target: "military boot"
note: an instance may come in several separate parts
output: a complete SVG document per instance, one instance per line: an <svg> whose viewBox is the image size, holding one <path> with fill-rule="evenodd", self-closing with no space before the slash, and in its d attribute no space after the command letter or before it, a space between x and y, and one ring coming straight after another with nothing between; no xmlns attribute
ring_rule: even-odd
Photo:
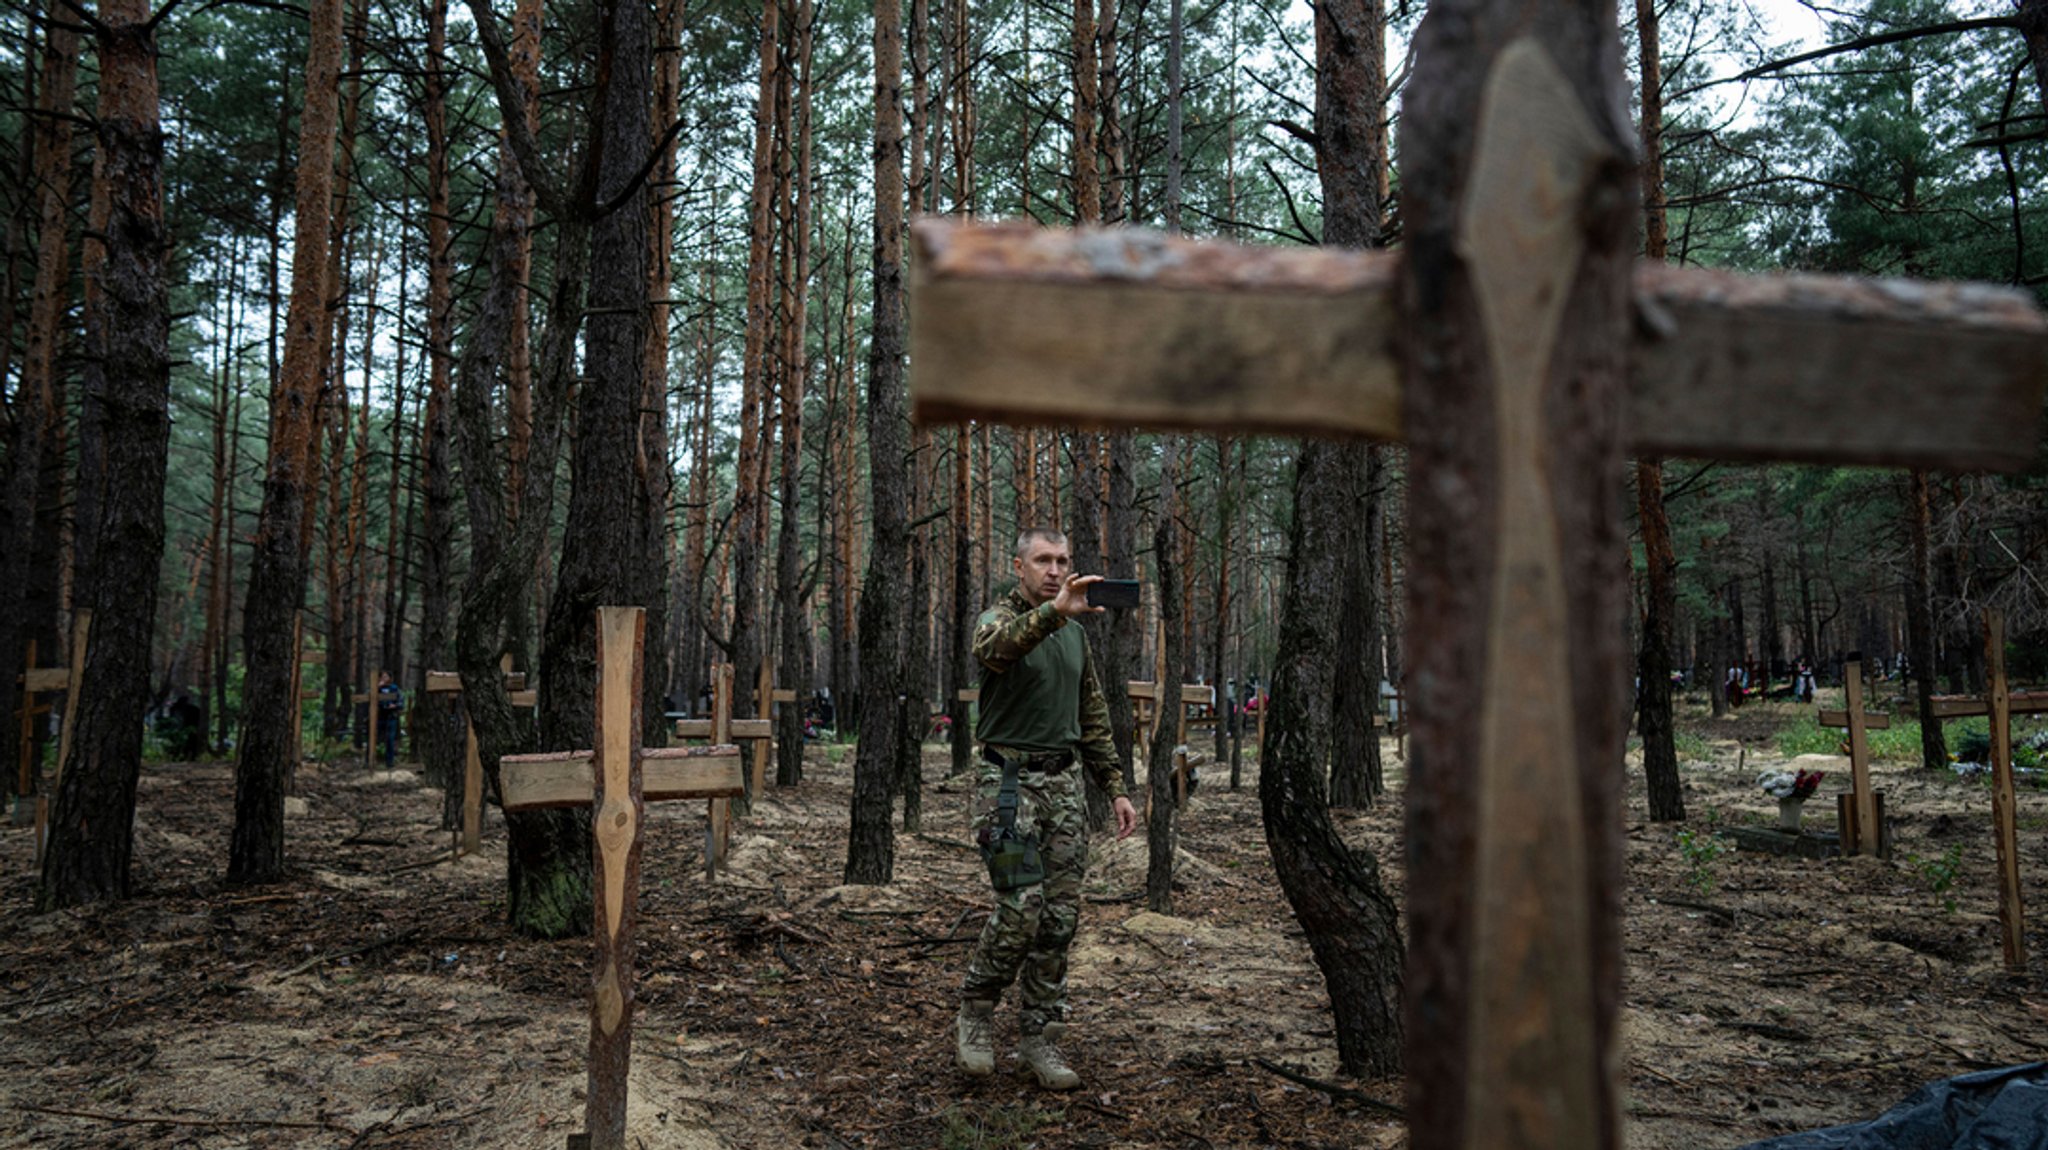
<svg viewBox="0 0 2048 1150"><path fill-rule="evenodd" d="M983 1077L994 1073L994 1056L992 1036L994 1003L985 1001L967 1000L962 1002L956 1020L956 1063L962 1072L972 1077Z"/></svg>
<svg viewBox="0 0 2048 1150"><path fill-rule="evenodd" d="M1042 1087L1051 1090L1066 1090L1076 1088L1080 1083L1079 1076L1068 1066L1057 1045L1065 1029L1064 1023L1048 1023L1041 1034L1023 1036L1019 1050L1020 1055L1027 1068L1034 1074Z"/></svg>

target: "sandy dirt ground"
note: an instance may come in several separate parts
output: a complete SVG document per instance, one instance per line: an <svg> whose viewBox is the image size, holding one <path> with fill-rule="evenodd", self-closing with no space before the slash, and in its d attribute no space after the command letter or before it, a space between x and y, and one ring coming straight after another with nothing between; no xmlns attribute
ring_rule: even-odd
<svg viewBox="0 0 2048 1150"><path fill-rule="evenodd" d="M1214 766L1185 813L1173 914L1144 910L1144 844L1096 842L1071 977L1074 1025L1065 1047L1085 1080L1079 1092L1048 1095L1016 1071L1014 1011L999 1013L999 1074L969 1083L950 1068L953 995L987 900L977 857L965 846L966 793L944 781L945 750L928 747L923 832L897 836L896 881L887 887L840 886L852 763L848 749L812 745L803 786L770 790L738 833L730 869L712 881L702 875L703 803L650 807L638 944L639 1000L631 1083L630 1141L644 1147L1395 1147L1407 1143L1403 1124L1366 1100L1399 1103L1399 1083L1343 1080L1322 982L1277 890L1260 831L1253 764L1235 794ZM235 888L221 883L234 784L228 763L150 765L141 784L132 901L33 916L30 831L0 830L0 1144L42 1147L556 1147L582 1125L590 944L520 940L504 927L502 824L490 820L481 854L451 861L437 798L411 770L366 773L359 761L307 764L289 829L292 878L273 887ZM1627 831L1625 1073L1630 1147L1720 1147L1875 1115L1930 1079L2048 1057L2048 991L2038 981L2048 936L2030 931L2034 978L2007 975L2000 960L1987 786L1884 761L1876 770L1895 824L1894 859L1810 860L1679 845L1674 825L1647 823L1639 773L1632 770ZM1766 703L1724 720L1682 715L1704 752L1683 762L1690 832L1775 819L1756 774L1778 760L1771 735L1793 708ZM1337 818L1349 842L1377 853L1399 898L1401 760L1387 741L1388 800ZM2048 864L2048 793L2021 784L2023 886L2038 918ZM1827 827L1848 767L1834 761L1809 823ZM1331 1088L1297 1084L1268 1067L1286 1068Z"/></svg>

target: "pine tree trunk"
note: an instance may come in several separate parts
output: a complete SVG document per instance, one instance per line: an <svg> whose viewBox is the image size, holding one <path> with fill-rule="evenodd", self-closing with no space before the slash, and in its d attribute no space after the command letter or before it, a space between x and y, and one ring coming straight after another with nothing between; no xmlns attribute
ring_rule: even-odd
<svg viewBox="0 0 2048 1150"><path fill-rule="evenodd" d="M1348 715L1332 712L1339 677L1375 682L1350 668L1346 639L1363 644L1363 626L1346 635L1344 615L1369 613L1373 595L1356 593L1358 578L1371 579L1362 528L1351 524L1369 468L1364 447L1311 444L1300 451L1295 484L1295 523L1290 536L1288 577L1260 776L1261 807L1277 875L1322 971L1336 1016L1340 1065L1354 1076L1385 1076L1401 1067L1401 941L1398 919L1370 851L1349 851L1330 824L1321 768L1333 746L1332 722L1359 722L1357 699ZM1377 241L1378 229L1377 170L1387 158L1370 150L1382 91L1381 10L1369 0L1351 0L1317 8L1319 165L1325 200L1325 243L1364 247ZM1369 739L1371 698L1366 698L1363 718Z"/></svg>
<svg viewBox="0 0 2048 1150"><path fill-rule="evenodd" d="M785 288L786 325L784 329L780 499L782 512L777 565L778 636L777 684L793 690L796 702L782 706L777 731L777 785L791 787L802 782L805 702L810 696L812 682L807 654L810 617L803 577L801 480L803 413L807 381L807 306L810 277L811 191L813 184L812 76L815 15L813 0L800 0L794 28L799 74L795 109L796 129L794 192L784 230L794 247L791 257L792 274Z"/></svg>
<svg viewBox="0 0 2048 1150"><path fill-rule="evenodd" d="M37 898L39 911L127 894L145 714L149 705L149 664L164 536L164 505L169 429L169 238L163 222L163 134L159 122L156 48L148 5L142 0L106 0L100 6L96 182L109 207L94 313L88 315L88 344L97 368L87 374L86 418L98 421L106 470L80 478L101 488L95 536L122 559L92 582L94 618L81 684L72 693L80 720L58 790Z"/></svg>
<svg viewBox="0 0 2048 1150"><path fill-rule="evenodd" d="M1948 758L1942 724L1931 716L1936 683L1935 631L1929 595L1929 492L1926 472L1915 469L1907 481L1907 521L1911 558L1906 590L1906 610L1910 660L1915 681L1916 704L1921 720L1923 766L1931 771L1947 766Z"/></svg>
<svg viewBox="0 0 2048 1150"><path fill-rule="evenodd" d="M894 841L891 831L891 786L897 751L904 602L901 581L909 558L904 508L909 493L906 474L907 428L904 406L904 333L902 236L904 203L902 74L903 68L901 0L874 0L876 138L874 147L876 214L873 254L873 308L867 420L871 463L872 552L859 603L860 739L856 757L845 882L884 885L893 877Z"/></svg>
<svg viewBox="0 0 2048 1150"><path fill-rule="evenodd" d="M77 34L64 21L49 20L39 102L42 112L32 134L36 184L37 256L20 381L12 396L4 502L0 510L0 593L0 717L12 718L22 706L16 671L22 669L31 616L27 594L37 542L38 509L49 493L43 490L44 461L50 441L60 435L57 359L68 302L70 249L66 197L70 184L73 101L78 50ZM8 770L7 789L17 787L16 771Z"/></svg>
<svg viewBox="0 0 2048 1150"><path fill-rule="evenodd" d="M731 533L733 590L730 656L734 667L733 707L738 714L753 714L753 693L763 652L761 634L760 561L765 542L757 527L761 520L764 414L772 372L770 360L775 325L770 294L775 253L775 118L781 49L779 0L764 0L761 31L759 96L756 112L747 279L747 313L736 481ZM746 799L735 801L734 813L745 814Z"/></svg>
<svg viewBox="0 0 2048 1150"><path fill-rule="evenodd" d="M449 406L453 357L453 252L451 243L448 139L445 124L448 81L445 55L447 0L428 0L427 61L423 107L427 139L427 238L428 284L427 317L428 388L420 436L425 508L421 565L422 601L419 662L413 677L413 744L422 762L427 783L442 791L442 830L459 826L465 734L461 700L454 694L428 695L424 689L426 671L449 667L454 656L451 593L453 586L454 495Z"/></svg>
<svg viewBox="0 0 2048 1150"><path fill-rule="evenodd" d="M595 95L603 134L592 149L599 157L594 189L602 214L591 226L589 305L584 337L584 378L577 387L575 431L570 462L572 484L558 572L543 627L539 735L542 746L554 749L591 746L596 688L596 612L603 605L643 606L660 589L647 587L637 512L647 499L644 473L636 466L647 320L648 190L639 177L647 152L651 82L651 41L648 6L628 0L600 0L597 10L600 54L596 74L605 79ZM535 872L569 885L577 902L587 908L588 839L566 833L549 844L559 850L578 840L586 845L581 867L564 858ZM568 892L550 889L531 893L553 896Z"/></svg>
<svg viewBox="0 0 2048 1150"><path fill-rule="evenodd" d="M294 628L305 594L304 519L314 477L309 470L321 385L319 376L321 315L324 310L342 22L342 0L313 0L299 154L290 309L286 319L282 365L273 390L264 498L254 542L244 613L245 674L242 731L238 746L235 815L227 876L230 882L251 883L281 878L284 867L283 799L294 764L290 760L300 701L294 697Z"/></svg>
<svg viewBox="0 0 2048 1150"><path fill-rule="evenodd" d="M1168 437L1162 462L1158 516L1153 539L1163 651L1161 660L1167 672L1155 682L1156 720L1149 739L1147 790L1147 854L1146 907L1156 914L1173 914L1172 882L1177 833L1177 816L1173 771L1181 704L1178 671L1184 657L1179 623L1185 610L1175 556L1179 553L1178 522L1181 512L1178 491L1181 443L1178 437Z"/></svg>

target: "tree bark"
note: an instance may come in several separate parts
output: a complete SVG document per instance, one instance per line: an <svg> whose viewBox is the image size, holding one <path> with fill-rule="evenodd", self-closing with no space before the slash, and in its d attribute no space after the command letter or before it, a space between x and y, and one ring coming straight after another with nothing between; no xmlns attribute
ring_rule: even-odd
<svg viewBox="0 0 2048 1150"><path fill-rule="evenodd" d="M95 537L123 560L92 582L94 620L81 681L72 694L80 721L57 795L37 898L39 911L128 894L136 792L141 764L143 723L149 704L149 662L164 534L164 504L169 428L168 236L163 222L162 147L153 27L145 0L105 0L100 7L96 182L109 208L98 272L97 313L89 315L88 345L98 368L88 374L85 417L98 422L106 470L80 478L101 488Z"/></svg>
<svg viewBox="0 0 2048 1150"><path fill-rule="evenodd" d="M0 544L0 717L11 719L22 705L16 672L22 668L31 617L28 590L37 543L39 506L49 494L43 490L44 461L50 441L60 434L58 355L70 293L67 197L71 182L73 104L78 47L77 35L64 20L48 20L38 117L31 134L34 159L37 254L20 381L9 406L12 420L1 522L5 529ZM9 770L6 787L16 788L16 772Z"/></svg>
<svg viewBox="0 0 2048 1150"><path fill-rule="evenodd" d="M874 150L876 213L873 254L873 307L867 419L871 462L872 553L859 604L860 724L845 880L850 883L885 884L893 877L894 840L891 831L891 779L895 763L903 605L900 583L908 559L905 521L907 430L904 408L903 350L904 328L902 245L904 198L902 95L903 52L901 0L874 0L876 138Z"/></svg>
<svg viewBox="0 0 2048 1150"><path fill-rule="evenodd" d="M756 111L747 278L746 325L739 439L731 532L732 584L731 658L734 668L733 703L736 713L751 714L753 693L763 652L760 557L766 542L757 530L761 515L764 433L763 414L772 377L771 354L779 345L772 339L776 329L771 290L775 252L775 108L781 65L780 0L764 0L762 7L759 96ZM746 799L735 801L734 813L745 813Z"/></svg>
<svg viewBox="0 0 2048 1150"><path fill-rule="evenodd" d="M1907 524L1911 552L1905 602L1911 665L1915 682L1916 703L1920 717L1923 766L1930 771L1948 766L1948 758L1942 724L1932 717L1932 704L1936 683L1935 631L1929 593L1929 491L1926 471L1913 470L1907 480Z"/></svg>
<svg viewBox="0 0 2048 1150"><path fill-rule="evenodd" d="M1185 657L1179 624L1185 612L1178 570L1180 501L1178 497L1181 446L1179 437L1168 437L1162 463L1158 517L1153 538L1165 673L1155 685L1157 706L1148 751L1147 857L1146 906L1157 914L1173 913L1172 885L1177 826L1173 768L1181 708L1178 670Z"/></svg>
<svg viewBox="0 0 2048 1150"><path fill-rule="evenodd" d="M1683 821L1686 816L1676 761L1671 681L1672 626L1676 608L1676 563L1663 495L1662 461L1644 458L1635 463L1637 508L1645 556L1645 605L1637 663L1636 722L1642 746L1650 818L1654 821ZM1645 259L1663 261L1669 248L1662 161L1662 80L1655 0L1636 0L1641 76L1640 134L1644 158L1640 175L1645 219Z"/></svg>
<svg viewBox="0 0 2048 1150"><path fill-rule="evenodd" d="M1340 1065L1353 1076L1388 1076L1401 1067L1401 939L1397 914L1370 851L1348 849L1330 822L1323 770L1332 748L1332 721L1358 723L1356 700L1349 716L1334 713L1339 678L1378 682L1337 665L1354 657L1343 640L1363 641L1362 627L1344 633L1345 613L1371 610L1372 594L1355 595L1358 579L1372 580L1363 531L1352 523L1367 470L1366 448L1312 443L1300 452L1295 481L1295 513L1266 748L1261 756L1260 791L1266 834L1277 874L1325 979L1336 1017ZM1378 234L1376 170L1387 157L1369 154L1383 83L1379 51L1384 17L1372 0L1336 0L1317 8L1319 170L1325 192L1325 243L1369 247ZM1371 739L1369 701L1363 734Z"/></svg>
<svg viewBox="0 0 2048 1150"><path fill-rule="evenodd" d="M1355 512L1341 474L1340 448L1312 442L1303 447L1296 467L1294 524L1290 532L1288 578L1259 775L1259 791L1266 838L1281 885L1323 974L1336 1017L1340 1064L1349 1075L1386 1078L1401 1071L1401 938L1397 908L1384 890L1372 852L1347 848L1330 822L1321 766L1328 756L1331 720L1328 705L1340 655L1335 640L1343 595L1345 518Z"/></svg>
<svg viewBox="0 0 2048 1150"><path fill-rule="evenodd" d="M273 389L265 493L254 543L244 613L245 675L242 726L236 769L236 800L227 879L234 883L255 883L281 878L284 868L284 801L300 701L294 697L294 626L304 598L307 567L302 533L312 477L308 468L317 425L321 318L327 295L326 276L343 6L340 0L313 0L297 177L291 295L280 371Z"/></svg>
<svg viewBox="0 0 2048 1150"><path fill-rule="evenodd" d="M419 661L413 679L413 745L420 756L428 784L442 789L442 829L454 829L460 818L465 729L460 699L452 694L428 695L424 690L426 670L447 668L453 659L453 585L454 495L449 411L453 357L453 254L450 223L449 150L445 124L447 91L446 34L447 0L427 0L427 56L423 108L428 145L426 226L428 273L427 324L428 388L419 440L424 500Z"/></svg>
<svg viewBox="0 0 2048 1150"><path fill-rule="evenodd" d="M797 88L794 195L785 232L794 246L791 275L786 288L787 322L784 329L780 499L782 516L778 543L777 596L779 607L778 684L793 690L796 702L783 706L777 731L777 785L790 787L802 782L805 702L810 696L811 680L807 655L810 622L803 570L801 515L802 416L808 377L806 353L807 303L810 274L810 223L812 174L812 112L811 89L815 12L812 0L800 0L795 27L799 81Z"/></svg>

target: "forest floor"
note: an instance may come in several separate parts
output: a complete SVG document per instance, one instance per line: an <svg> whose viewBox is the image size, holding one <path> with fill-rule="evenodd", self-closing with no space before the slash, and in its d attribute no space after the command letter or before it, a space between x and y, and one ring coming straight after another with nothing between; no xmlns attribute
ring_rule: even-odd
<svg viewBox="0 0 2048 1150"><path fill-rule="evenodd" d="M987 899L977 857L965 847L966 793L944 782L946 751L928 746L923 834L897 836L895 883L878 889L838 885L852 770L849 748L812 745L802 786L771 791L737 833L731 868L712 882L702 877L703 804L650 806L639 921L639 1001L631 1084L632 1144L649 1147L1392 1147L1406 1144L1403 1125L1343 1094L1297 1085L1261 1062L1337 1085L1334 1036L1321 980L1279 894L1261 835L1253 764L1235 794L1214 766L1185 813L1174 916L1143 910L1144 843L1097 841L1071 973L1073 1025L1066 1047L1085 1084L1071 1095L1041 1093L1006 1060L992 1080L964 1081L950 1066L955 989ZM504 928L502 823L488 821L482 853L450 862L437 798L412 770L366 772L359 760L306 765L289 831L290 880L254 890L221 883L234 786L230 764L151 764L141 785L131 901L33 916L30 830L0 829L0 1145L43 1147L556 1147L582 1123L590 945L523 941ZM1625 1053L1630 1147L1711 1148L1873 1116L1929 1080L2048 1056L2048 987L2001 970L1987 787L1885 761L1876 771L1897 831L1895 859L1810 860L1679 845L1676 826L1646 823L1640 771L1631 770L1627 836ZM1757 772L1777 760L1772 731L1806 710L1756 703L1727 719L1681 713L1694 755L1682 763L1691 831L1775 818ZM1375 851L1400 898L1400 761L1386 742L1390 800L1338 820L1350 842ZM2021 786L2022 878L2038 923L2048 904L2048 795ZM1849 784L1846 759L1831 765L1808 825L1832 826L1832 795ZM1340 1084L1398 1104L1397 1082ZM999 1051L1015 1043L1014 1012L999 1013ZM2048 941L2037 928L2028 943L2038 973Z"/></svg>

